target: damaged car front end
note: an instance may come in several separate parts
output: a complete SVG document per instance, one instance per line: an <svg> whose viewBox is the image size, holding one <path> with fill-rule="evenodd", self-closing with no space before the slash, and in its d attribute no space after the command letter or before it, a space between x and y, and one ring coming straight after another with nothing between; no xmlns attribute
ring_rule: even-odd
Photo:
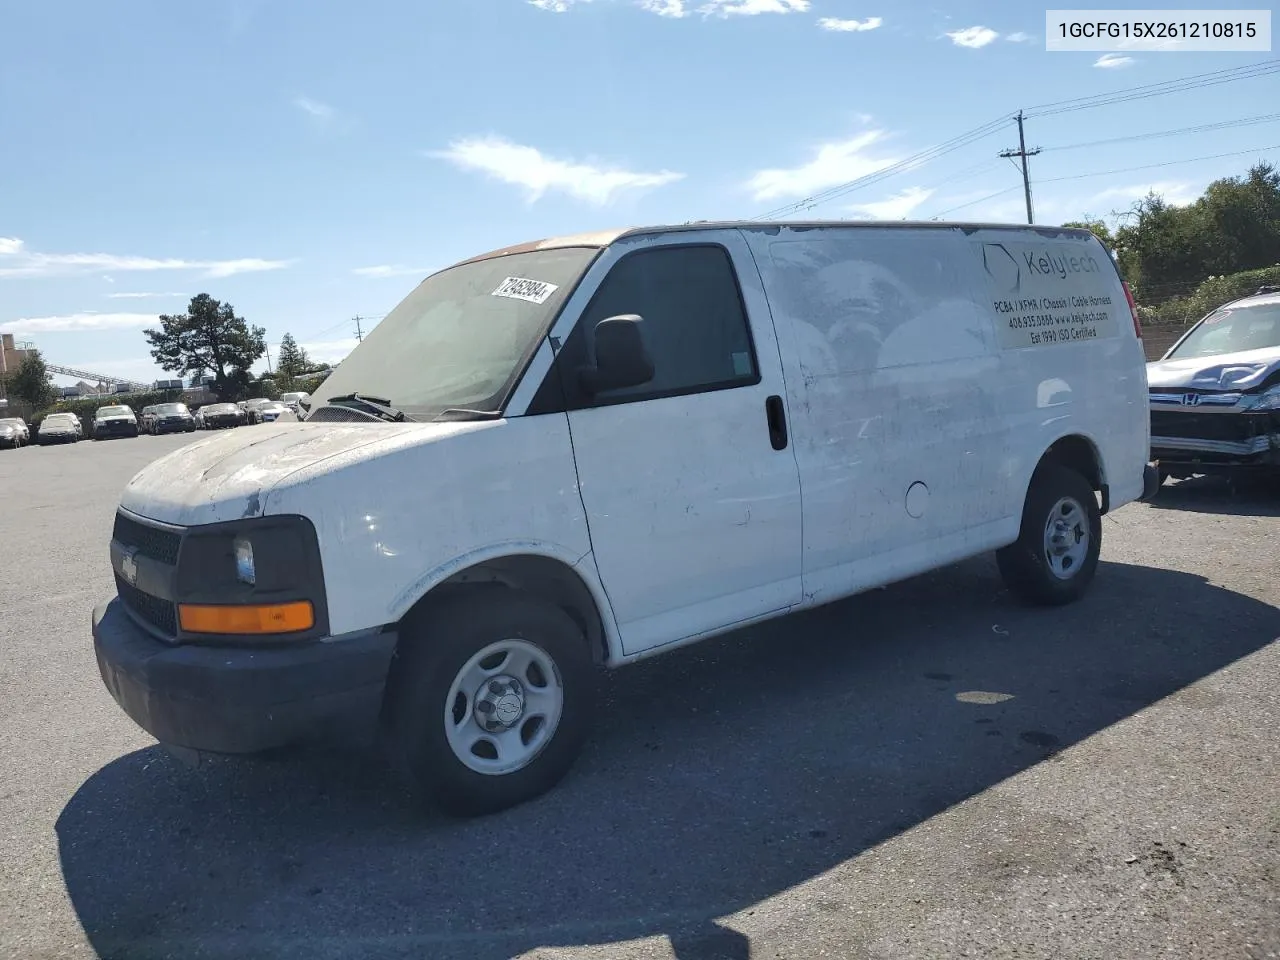
<svg viewBox="0 0 1280 960"><path fill-rule="evenodd" d="M1199 474L1280 471L1280 295L1266 294L1225 304L1196 324L1158 361L1147 364L1151 426L1151 456L1162 476L1178 478Z"/></svg>

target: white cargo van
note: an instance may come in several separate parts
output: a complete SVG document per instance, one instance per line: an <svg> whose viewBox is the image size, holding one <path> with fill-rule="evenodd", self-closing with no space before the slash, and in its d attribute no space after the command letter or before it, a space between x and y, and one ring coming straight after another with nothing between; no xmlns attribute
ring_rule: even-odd
<svg viewBox="0 0 1280 960"><path fill-rule="evenodd" d="M463 813L498 810L544 792L566 772L590 728L603 721L591 699L596 666L613 667L750 623L831 601L994 549L1006 584L1027 601L1054 605L1079 598L1095 574L1105 511L1154 493L1144 359L1136 318L1108 251L1087 231L1001 226L725 223L639 229L534 242L481 255L426 278L315 392L307 421L269 432L216 434L151 463L124 490L110 551L119 596L93 612L93 633L103 681L129 715L161 741L200 751L247 754L315 735L381 729L422 788L444 808Z"/></svg>

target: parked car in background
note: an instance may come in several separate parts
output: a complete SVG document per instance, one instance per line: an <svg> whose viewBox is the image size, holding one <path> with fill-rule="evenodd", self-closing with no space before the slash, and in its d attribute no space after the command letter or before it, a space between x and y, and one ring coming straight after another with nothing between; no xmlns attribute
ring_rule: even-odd
<svg viewBox="0 0 1280 960"><path fill-rule="evenodd" d="M125 405L102 406L96 411L92 431L92 440L101 440L113 437L137 437L139 433L138 421L132 409Z"/></svg>
<svg viewBox="0 0 1280 960"><path fill-rule="evenodd" d="M305 405L309 404L310 394L306 392L286 392L281 395L280 402L285 404L292 410L295 415L300 416L305 412Z"/></svg>
<svg viewBox="0 0 1280 960"><path fill-rule="evenodd" d="M185 432L193 432L197 429L195 419L185 403L166 403L156 405L150 430L153 435L161 435L166 433Z"/></svg>
<svg viewBox="0 0 1280 960"><path fill-rule="evenodd" d="M78 416L71 413L55 413L47 415L40 425L37 435L37 441L39 445L44 445L79 441L83 435L83 430Z"/></svg>
<svg viewBox="0 0 1280 960"><path fill-rule="evenodd" d="M204 429L222 429L240 426L246 422L244 411L235 403L216 403L202 407L199 412Z"/></svg>
<svg viewBox="0 0 1280 960"><path fill-rule="evenodd" d="M30 434L29 427L22 418L2 418L0 422L0 447L16 448L28 445L30 441Z"/></svg>
<svg viewBox="0 0 1280 960"><path fill-rule="evenodd" d="M262 420L258 412L263 405L273 402L268 398L254 398L243 402L242 407L246 414L246 423L253 424L261 423Z"/></svg>
<svg viewBox="0 0 1280 960"><path fill-rule="evenodd" d="M296 414L290 407L280 401L269 401L255 409L259 423L272 423L284 418L291 420L296 420Z"/></svg>
<svg viewBox="0 0 1280 960"><path fill-rule="evenodd" d="M1195 324L1160 360L1147 364L1151 430L1151 458L1157 465L1161 480L1209 473L1280 472L1280 308L1280 293L1265 292L1223 305Z"/></svg>

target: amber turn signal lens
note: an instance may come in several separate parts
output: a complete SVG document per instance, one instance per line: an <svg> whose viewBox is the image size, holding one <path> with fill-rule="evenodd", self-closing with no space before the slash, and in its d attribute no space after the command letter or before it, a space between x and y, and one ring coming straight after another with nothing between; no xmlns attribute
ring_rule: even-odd
<svg viewBox="0 0 1280 960"><path fill-rule="evenodd" d="M182 630L191 633L238 635L252 635L293 633L311 629L315 623L313 607L307 600L273 605L179 605L179 620Z"/></svg>

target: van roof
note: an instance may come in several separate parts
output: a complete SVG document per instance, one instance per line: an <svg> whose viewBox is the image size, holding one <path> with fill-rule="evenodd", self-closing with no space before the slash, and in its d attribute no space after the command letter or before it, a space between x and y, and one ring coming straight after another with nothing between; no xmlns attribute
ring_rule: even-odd
<svg viewBox="0 0 1280 960"><path fill-rule="evenodd" d="M1046 237L1089 234L1084 228L997 223L946 221L873 221L839 220L767 221L733 220L727 221L695 221L682 224L666 224L624 227L534 240L497 249L459 261L453 266L531 251L572 247L604 247L625 237L706 230L736 229L758 231L773 231L784 229L803 231L812 229L838 227L844 228L937 229L1033 231Z"/></svg>

